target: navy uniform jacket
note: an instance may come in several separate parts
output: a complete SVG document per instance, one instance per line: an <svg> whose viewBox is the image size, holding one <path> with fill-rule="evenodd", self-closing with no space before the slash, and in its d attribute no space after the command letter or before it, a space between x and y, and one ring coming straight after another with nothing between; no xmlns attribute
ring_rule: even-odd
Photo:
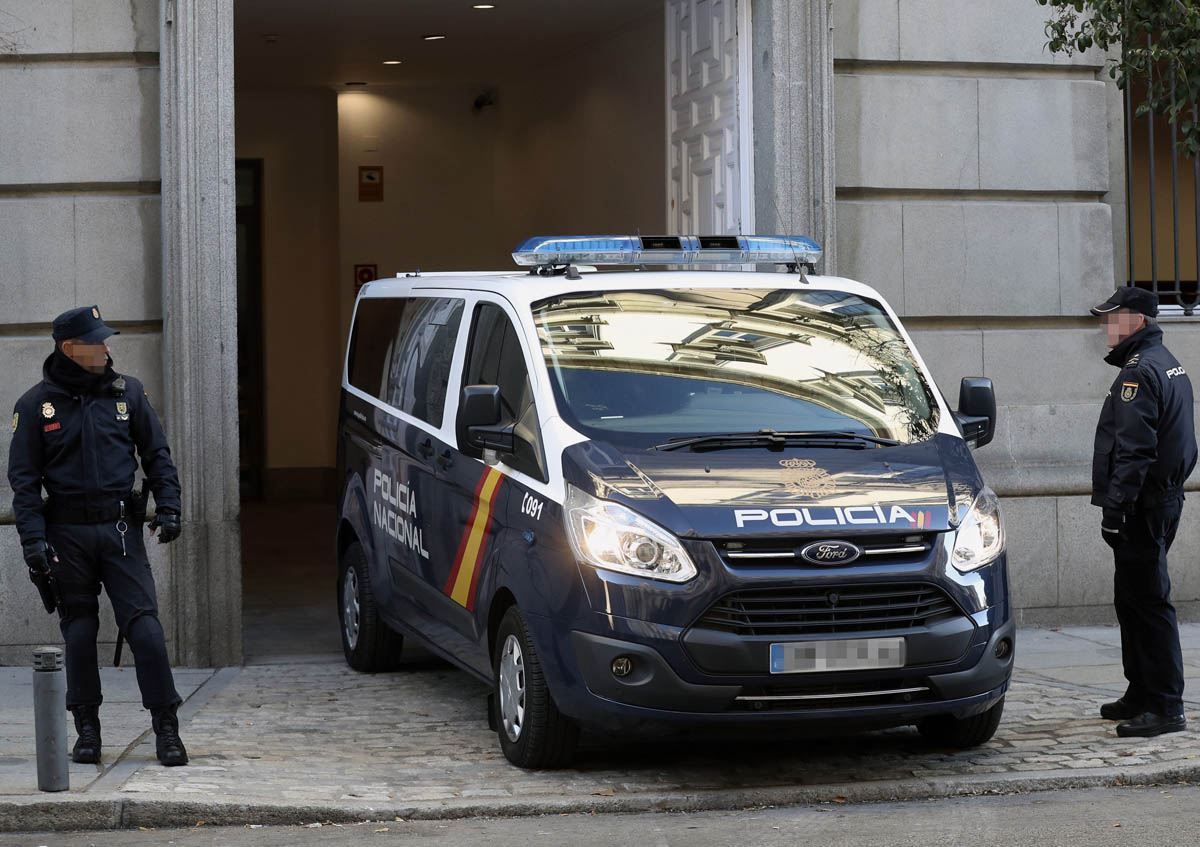
<svg viewBox="0 0 1200 847"><path fill-rule="evenodd" d="M1157 326L1147 326L1112 349L1105 361L1121 369L1104 402L1095 435L1092 504L1122 510L1159 505L1182 494L1184 483L1197 461L1192 385L1184 369L1162 343L1162 330Z"/></svg>
<svg viewBox="0 0 1200 847"><path fill-rule="evenodd" d="M17 527L22 544L46 537L41 488L49 495L100 500L132 491L138 465L135 448L150 482L157 509L180 512L180 485L164 432L139 380L124 375L124 391L120 391L119 375L110 369L95 392L76 396L50 378L50 356L44 364L44 379L23 395L15 404L8 473Z"/></svg>

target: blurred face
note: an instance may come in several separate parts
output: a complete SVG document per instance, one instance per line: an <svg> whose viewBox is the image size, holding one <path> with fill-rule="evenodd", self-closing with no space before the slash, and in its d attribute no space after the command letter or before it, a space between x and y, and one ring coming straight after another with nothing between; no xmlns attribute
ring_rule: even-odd
<svg viewBox="0 0 1200 847"><path fill-rule="evenodd" d="M61 345L63 353L87 371L94 373L103 373L106 367L109 350L105 342L90 344L78 339L63 341Z"/></svg>
<svg viewBox="0 0 1200 847"><path fill-rule="evenodd" d="M1123 308L1104 315L1102 320L1108 346L1114 347L1139 330L1144 326L1144 316L1139 313Z"/></svg>

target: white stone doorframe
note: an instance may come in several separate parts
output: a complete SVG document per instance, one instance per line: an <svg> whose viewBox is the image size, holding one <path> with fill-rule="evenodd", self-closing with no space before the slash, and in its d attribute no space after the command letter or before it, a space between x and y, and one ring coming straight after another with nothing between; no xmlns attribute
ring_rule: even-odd
<svg viewBox="0 0 1200 847"><path fill-rule="evenodd" d="M183 488L183 535L170 546L171 594L163 604L172 628L175 663L190 666L239 665L242 659L237 396L237 324L233 30L234 0L164 0L160 3L162 208L163 222L163 356L166 427Z"/></svg>
<svg viewBox="0 0 1200 847"><path fill-rule="evenodd" d="M814 238L825 249L819 272L836 274L836 248L833 98L834 90L832 22L833 0L750 0L751 4L754 198L756 226L761 234L799 234Z"/></svg>

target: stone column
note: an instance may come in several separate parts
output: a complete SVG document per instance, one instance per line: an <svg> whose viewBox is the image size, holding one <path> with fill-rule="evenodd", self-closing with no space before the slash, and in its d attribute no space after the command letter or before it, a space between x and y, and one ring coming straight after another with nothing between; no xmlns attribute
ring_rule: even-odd
<svg viewBox="0 0 1200 847"><path fill-rule="evenodd" d="M237 403L237 288L236 279L233 0L164 0L161 10L161 111L163 245L164 377L166 426L183 487L183 536L171 546L172 598L176 662L190 667L238 664L242 656Z"/></svg>
<svg viewBox="0 0 1200 847"><path fill-rule="evenodd" d="M806 235L815 239L826 251L819 272L836 273L833 98L832 0L751 0L753 35L753 95L756 229L761 233Z"/></svg>

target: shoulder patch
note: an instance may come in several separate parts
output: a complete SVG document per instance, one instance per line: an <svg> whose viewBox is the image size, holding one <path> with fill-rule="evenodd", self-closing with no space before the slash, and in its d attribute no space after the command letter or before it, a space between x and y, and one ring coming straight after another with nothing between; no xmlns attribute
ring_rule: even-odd
<svg viewBox="0 0 1200 847"><path fill-rule="evenodd" d="M19 412L14 412L12 420L12 431L14 435L18 428L19 422Z"/></svg>
<svg viewBox="0 0 1200 847"><path fill-rule="evenodd" d="M1136 397L1139 387L1139 383L1126 381L1122 383L1121 398L1122 402L1130 402Z"/></svg>

